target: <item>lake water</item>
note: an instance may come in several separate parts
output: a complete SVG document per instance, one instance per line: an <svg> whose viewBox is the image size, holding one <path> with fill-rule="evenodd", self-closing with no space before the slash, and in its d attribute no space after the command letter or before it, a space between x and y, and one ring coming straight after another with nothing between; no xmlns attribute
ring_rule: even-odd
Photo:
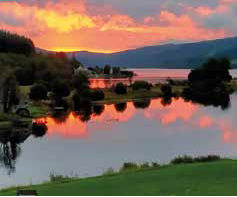
<svg viewBox="0 0 237 197"><path fill-rule="evenodd" d="M41 138L37 138L27 133L19 137L0 135L0 140L2 143L0 146L0 187L41 182L48 179L50 173L66 175L77 175L81 177L93 176L98 175L110 167L117 169L125 162L129 161L136 162L149 162L156 161L160 163L166 163L176 156L185 154L192 155L198 155L217 154L222 156L236 158L237 156L237 124L236 120L237 102L237 94L230 95L230 107L224 110L220 107L206 106L189 102L185 102L182 98L174 99L169 104L160 99L154 99L144 104L134 103L130 102L126 104L116 105L106 105L104 107L97 107L97 113L78 115L74 112L69 113L68 115L60 118L49 118L38 119L37 122L46 123L48 130L46 134ZM8 156L11 158L15 155L16 159L3 160L7 150L3 148L3 143L16 140L17 138L20 143L16 151Z"/></svg>
<svg viewBox="0 0 237 197"><path fill-rule="evenodd" d="M20 129L16 132L0 131L0 188L15 185L38 183L48 180L50 173L73 176L85 177L99 175L109 168L119 169L124 162L149 162L156 161L160 163L166 163L176 156L185 154L192 155L199 155L216 154L227 157L237 158L237 123L235 119L237 108L237 94L230 95L230 104L228 108L225 108L229 98L224 98L224 103L222 107L206 106L189 102L185 102L183 98L176 99L166 102L160 99L155 99L141 103L137 102L135 103L129 102L125 104L115 105L108 105L94 107L94 112L85 112L82 114L71 112L66 115L55 118L50 117L36 120L39 123L45 123L47 127L47 132L41 137L37 137L27 130ZM168 78L182 79L186 79L190 70L136 69L137 76L132 80L147 80L154 84ZM231 73L233 77L237 77L237 71L232 69ZM101 80L102 85L105 83L110 84L105 80Z"/></svg>
<svg viewBox="0 0 237 197"><path fill-rule="evenodd" d="M153 84L165 82L168 78L176 79L177 80L183 79L187 79L189 74L191 70L189 69L127 69L132 71L137 74L131 79L92 79L90 80L91 84L91 88L109 88L117 84L118 83L122 82L125 84L129 85L133 82L137 80L144 80L149 82ZM234 69L230 71L230 72L233 77L233 78L237 78L237 69Z"/></svg>

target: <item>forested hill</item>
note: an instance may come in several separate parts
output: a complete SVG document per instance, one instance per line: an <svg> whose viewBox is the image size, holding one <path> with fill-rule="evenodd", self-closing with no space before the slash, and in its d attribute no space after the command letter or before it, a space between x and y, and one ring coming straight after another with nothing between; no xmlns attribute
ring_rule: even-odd
<svg viewBox="0 0 237 197"><path fill-rule="evenodd" d="M115 53L110 54L83 52L75 52L75 56L79 61L87 66L96 66L94 65L103 66L108 63L113 66L123 66L133 68L149 68L153 67L160 68L195 68L205 61L211 57L226 57L231 59L233 64L233 68L237 68L237 36L232 38L220 39L218 40L204 41L196 43L178 44L170 44L147 47ZM72 57L72 52L68 54Z"/></svg>
<svg viewBox="0 0 237 197"><path fill-rule="evenodd" d="M2 30L0 30L0 53L9 53L20 54L29 55L35 53L35 48L34 44L31 39L21 36L17 34L12 33Z"/></svg>

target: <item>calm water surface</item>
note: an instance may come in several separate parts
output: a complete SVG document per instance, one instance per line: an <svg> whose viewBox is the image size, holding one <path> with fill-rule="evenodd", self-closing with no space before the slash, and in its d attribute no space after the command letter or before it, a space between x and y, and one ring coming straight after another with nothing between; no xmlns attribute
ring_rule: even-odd
<svg viewBox="0 0 237 197"><path fill-rule="evenodd" d="M105 170L111 167L117 169L121 166L123 162L130 161L135 162L156 161L162 163L166 163L176 156L185 154L192 155L199 155L216 154L228 157L237 157L237 124L236 120L237 102L237 94L231 96L231 104L228 109L223 110L219 107L205 107L199 104L194 104L191 102L186 102L181 98L172 100L171 104L166 104L160 99L155 99L142 106L135 103L130 102L125 105L105 105L100 115L92 114L86 118L80 116L73 112L60 119L55 119L50 117L37 120L39 122L45 122L48 128L47 133L41 138L36 138L31 135L26 137L19 146L21 151L13 165L15 165L15 172L7 170L3 163L3 158L2 145L0 145L0 187L41 182L48 179L50 172L57 174L70 175L77 175L81 177L100 175ZM87 119L88 121L81 121Z"/></svg>
<svg viewBox="0 0 237 197"><path fill-rule="evenodd" d="M170 78L178 80L183 79L187 79L189 74L191 70L189 69L127 69L135 72L137 76L136 76L131 79L92 79L90 80L91 84L91 88L109 88L116 84L120 82L122 82L125 84L129 85L133 82L137 80L144 80L149 82L153 84L160 83L161 83L167 80L167 78ZM237 79L237 69L234 69L230 71L232 76Z"/></svg>

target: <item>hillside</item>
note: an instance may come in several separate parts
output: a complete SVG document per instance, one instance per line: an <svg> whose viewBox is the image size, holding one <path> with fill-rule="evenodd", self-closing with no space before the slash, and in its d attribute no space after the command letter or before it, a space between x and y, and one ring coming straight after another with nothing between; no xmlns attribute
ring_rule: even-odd
<svg viewBox="0 0 237 197"><path fill-rule="evenodd" d="M174 44L170 44L154 46L147 47L115 53L109 54L98 53L94 53L83 51L74 53L78 60L87 66L96 66L94 65L102 66L106 64L110 64L113 66L123 66L133 68L194 68L200 65L204 61L208 58L213 57L227 57L231 59L233 63L233 67L237 69L237 37L232 37L234 38L230 38L215 40L198 42L196 43ZM73 53L68 53L71 57Z"/></svg>
<svg viewBox="0 0 237 197"><path fill-rule="evenodd" d="M194 196L221 195L225 196L237 194L236 184L237 174L237 162L234 160L225 160L221 161L210 163L184 164L159 168L150 169L138 171L131 171L119 173L114 175L97 177L93 178L65 180L47 183L39 185L26 187L26 189L35 189L39 195L48 196L81 196L117 196L115 195L124 196L132 195L157 196L159 195L164 196L175 196L173 195L182 196L186 195L189 196ZM11 188L0 191L0 195L6 196L9 195L16 195L16 188Z"/></svg>

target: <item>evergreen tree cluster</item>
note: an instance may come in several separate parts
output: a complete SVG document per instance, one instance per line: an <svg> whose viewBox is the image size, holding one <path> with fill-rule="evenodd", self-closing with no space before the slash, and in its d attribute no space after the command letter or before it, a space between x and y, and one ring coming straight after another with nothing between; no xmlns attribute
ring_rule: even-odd
<svg viewBox="0 0 237 197"><path fill-rule="evenodd" d="M35 47L31 39L25 37L20 35L8 32L9 31L0 30L0 53L12 53L19 54L30 55L35 53Z"/></svg>

